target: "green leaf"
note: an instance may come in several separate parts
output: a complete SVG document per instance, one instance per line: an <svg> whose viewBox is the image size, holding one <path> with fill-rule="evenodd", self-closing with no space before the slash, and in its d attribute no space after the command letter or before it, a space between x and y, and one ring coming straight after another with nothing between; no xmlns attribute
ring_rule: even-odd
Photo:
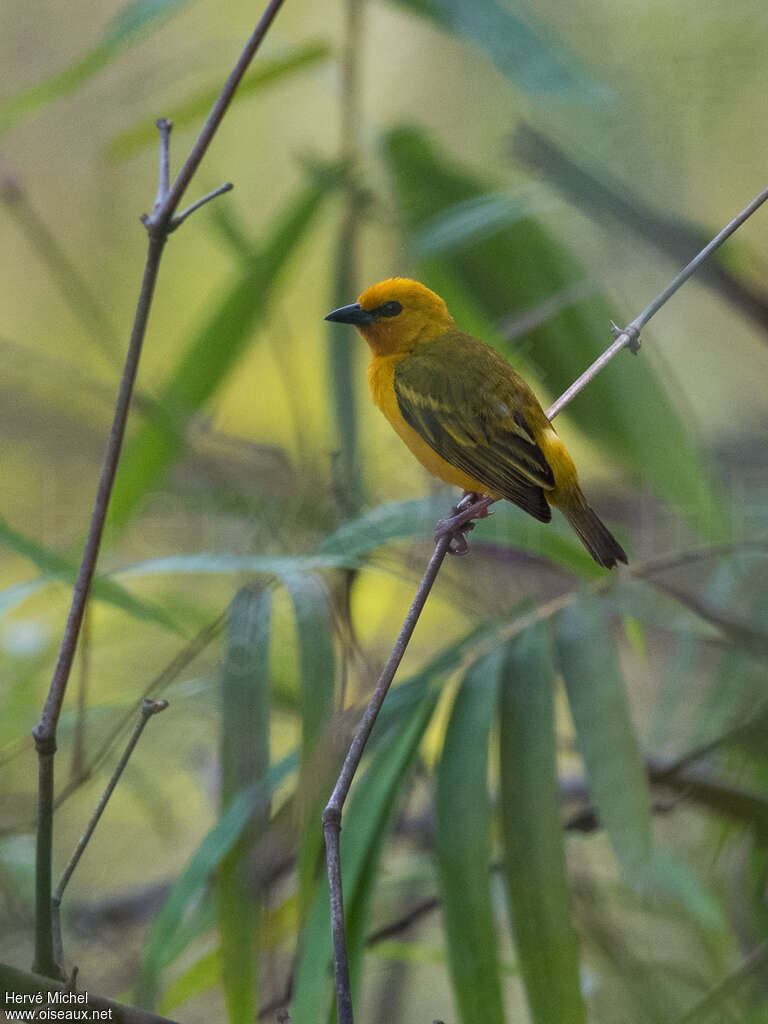
<svg viewBox="0 0 768 1024"><path fill-rule="evenodd" d="M330 745L326 733L333 711L335 660L333 645L333 629L328 595L321 580L315 575L284 574L280 580L291 596L295 615L300 666L302 725L301 763L297 796L299 805L298 900L300 921L305 921L314 894L316 870L323 843L321 824L322 810L333 785L332 773L337 767L335 757L328 757Z"/></svg>
<svg viewBox="0 0 768 1024"><path fill-rule="evenodd" d="M31 561L46 577L74 584L80 568L73 562L10 526L6 521L0 518L0 543ZM95 576L91 589L93 597L120 609L139 619L157 624L177 634L182 632L170 615L158 606L140 600L111 579L103 576ZM0 611L9 610L45 585L45 581L32 581L28 583L16 584L0 594Z"/></svg>
<svg viewBox="0 0 768 1024"><path fill-rule="evenodd" d="M452 981L463 1024L501 1024L504 1020L496 932L490 886L490 816L487 776L489 737L497 706L501 651L497 649L473 665L463 679L451 713L438 772L435 803L436 823L436 852Z"/></svg>
<svg viewBox="0 0 768 1024"><path fill-rule="evenodd" d="M473 541L514 547L529 554L547 559L556 565L585 579L598 578L603 572L588 555L562 517L549 524L541 524L508 503L501 502L494 506L492 516L479 522L473 534ZM386 503L374 509L355 520L344 524L323 540L318 549L321 554L353 557L365 555L376 548L394 540L414 537L428 539L433 538L436 522L450 513L450 496Z"/></svg>
<svg viewBox="0 0 768 1024"><path fill-rule="evenodd" d="M463 248L470 243L493 237L502 229L552 208L554 201L550 191L537 184L531 184L520 189L513 195L498 192L476 197L459 203L438 214L435 218L424 225L414 243L417 256L424 257Z"/></svg>
<svg viewBox="0 0 768 1024"><path fill-rule="evenodd" d="M221 683L222 705L220 755L221 771L221 807L224 814L243 788L262 782L269 768L269 733L270 711L269 656L271 591L244 587L236 594L230 609L227 648ZM269 820L270 794L264 786L262 795L241 835L221 861L218 874L219 927L223 986L230 1024L251 1024L257 1009L260 908L257 896L259 879L254 874L257 847Z"/></svg>
<svg viewBox="0 0 768 1024"><path fill-rule="evenodd" d="M309 69L327 60L331 52L330 48L325 42L316 40L295 48L283 56L260 60L247 74L238 88L234 101L239 101L248 95L260 92L279 83L296 72ZM107 154L111 159L124 159L148 146L156 146L158 134L155 123L143 116L137 123L116 135L109 143ZM210 86L199 90L172 110L168 116L173 123L175 131L202 122L216 100L221 90L221 82L217 81Z"/></svg>
<svg viewBox="0 0 768 1024"><path fill-rule="evenodd" d="M183 972L166 988L159 1003L158 1010L161 1014L167 1013L176 1007L191 999L219 986L222 979L221 951L217 949L202 956Z"/></svg>
<svg viewBox="0 0 768 1024"><path fill-rule="evenodd" d="M325 197L339 180L336 171L319 172L280 213L265 240L242 265L240 275L218 302L208 320L186 346L168 381L158 395L158 405L169 412L172 422L171 430L158 421L145 421L126 447L118 472L110 508L110 524L117 530L123 529L147 494L160 486L169 467L181 453L184 433L191 418L212 396L234 369L252 339L255 328L265 313L279 274L290 256L306 233Z"/></svg>
<svg viewBox="0 0 768 1024"><path fill-rule="evenodd" d="M36 84L24 89L0 103L0 131L7 130L28 115L40 109L52 101L69 95L111 63L124 50L146 36L151 27L158 28L173 16L189 0L131 0L118 13L107 27L101 42L86 52L63 70L55 72Z"/></svg>
<svg viewBox="0 0 768 1024"><path fill-rule="evenodd" d="M393 502L376 507L359 518L343 524L319 544L318 552L323 555L355 557L367 554L374 549L396 539L416 537L432 538L437 519L450 513L449 499L442 497Z"/></svg>
<svg viewBox="0 0 768 1024"><path fill-rule="evenodd" d="M333 554L286 556L255 556L222 552L210 553L181 554L152 559L115 571L116 575L129 578L164 574L227 575L240 573L261 574L278 577L327 568L354 568L359 566L359 561L353 557Z"/></svg>
<svg viewBox="0 0 768 1024"><path fill-rule="evenodd" d="M502 348L524 375L535 370L553 398L562 393L610 343L609 321L622 319L603 296L585 288L585 271L563 246L532 218L522 218L488 236L471 239L464 246L419 260L419 271L426 284L441 286L450 310L470 299L494 325L503 323L518 339L514 352L507 343ZM708 533L720 528L723 515L710 490L689 432L647 357L621 353L568 407L567 415L591 439L632 471L649 479L656 492L679 507L698 531ZM494 192L494 185L448 162L416 129L402 127L392 131L385 137L385 148L405 226L414 244L434 220ZM451 279L461 287L458 296L450 288ZM496 332L483 339L498 345ZM459 316L458 323L466 330L474 329Z"/></svg>
<svg viewBox="0 0 768 1024"><path fill-rule="evenodd" d="M16 583L0 591L0 615L4 615L13 610L32 596L48 585L48 581L44 579L25 582Z"/></svg>
<svg viewBox="0 0 768 1024"><path fill-rule="evenodd" d="M554 716L554 672L551 659L549 633L545 624L538 622L507 646L502 668L500 734L501 819L505 853L504 870L513 931L533 1024L584 1024L586 1017L580 990L578 942L571 918L571 900L567 878L556 759L556 740Z"/></svg>
<svg viewBox="0 0 768 1024"><path fill-rule="evenodd" d="M341 856L344 896L348 929L347 940L350 968L354 987L364 944L364 926L367 906L381 849L400 789L436 704L437 691L429 690L414 714L410 716L394 739L381 747L354 789L344 818L341 839ZM318 895L309 918L296 975L291 1014L294 1024L315 1024L326 1016L330 993L331 938L327 882Z"/></svg>
<svg viewBox="0 0 768 1024"><path fill-rule="evenodd" d="M526 92L538 96L543 93L571 103L604 101L611 98L611 91L588 75L580 59L556 38L550 27L535 16L530 8L520 3L508 2L503 5L495 0L473 0L472 4L458 0L396 0L400 5L429 18L442 27L475 44L487 54L500 71Z"/></svg>
<svg viewBox="0 0 768 1024"><path fill-rule="evenodd" d="M146 942L136 994L137 1005L151 1007L156 1001L161 972L170 962L169 951L174 949L174 941L191 907L222 860L237 841L248 823L255 807L260 806L272 791L298 768L298 754L294 751L271 767L263 781L253 784L237 795L212 829L208 832L185 868L173 884L166 900L152 925Z"/></svg>
<svg viewBox="0 0 768 1024"><path fill-rule="evenodd" d="M580 601L571 603L556 619L556 648L593 801L619 860L630 881L640 885L647 880L652 858L651 804L644 763L633 724L617 652L599 600L585 594Z"/></svg>

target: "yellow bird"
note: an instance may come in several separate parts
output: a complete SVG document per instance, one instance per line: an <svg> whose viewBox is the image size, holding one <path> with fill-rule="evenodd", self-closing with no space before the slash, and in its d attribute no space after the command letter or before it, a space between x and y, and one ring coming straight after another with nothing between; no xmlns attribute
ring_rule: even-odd
<svg viewBox="0 0 768 1024"><path fill-rule="evenodd" d="M434 475L469 492L512 502L543 523L551 520L550 506L560 508L595 561L608 569L628 560L624 550L587 503L580 487L574 463L529 386L491 346L459 330L441 297L415 280L394 277L369 287L356 302L328 313L326 320L355 325L371 348L368 379L374 401L418 460Z"/></svg>

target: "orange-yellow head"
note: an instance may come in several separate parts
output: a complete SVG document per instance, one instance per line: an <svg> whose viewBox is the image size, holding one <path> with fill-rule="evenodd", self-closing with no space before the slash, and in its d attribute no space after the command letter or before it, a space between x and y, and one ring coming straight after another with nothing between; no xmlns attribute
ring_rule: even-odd
<svg viewBox="0 0 768 1024"><path fill-rule="evenodd" d="M382 356L408 352L421 342L435 338L455 324L442 298L419 282L406 278L390 278L365 289L356 302L333 311L324 318L329 321L353 324L365 338L375 355Z"/></svg>

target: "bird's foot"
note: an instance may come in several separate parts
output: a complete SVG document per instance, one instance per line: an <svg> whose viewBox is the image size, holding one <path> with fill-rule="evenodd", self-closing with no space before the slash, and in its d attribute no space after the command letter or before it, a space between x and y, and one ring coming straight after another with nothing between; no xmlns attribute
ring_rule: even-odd
<svg viewBox="0 0 768 1024"><path fill-rule="evenodd" d="M491 513L487 507L491 504L492 498L481 496L473 492L465 492L462 498L452 510L451 516L437 522L435 536L436 543L448 534L450 538L447 549L447 553L459 556L467 554L469 550L469 544L466 536L475 526L474 520L488 517Z"/></svg>

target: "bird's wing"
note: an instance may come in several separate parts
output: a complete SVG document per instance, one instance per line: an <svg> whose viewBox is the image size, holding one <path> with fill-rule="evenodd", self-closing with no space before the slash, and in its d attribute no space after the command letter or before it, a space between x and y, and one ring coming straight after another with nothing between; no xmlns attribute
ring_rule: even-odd
<svg viewBox="0 0 768 1024"><path fill-rule="evenodd" d="M483 343L458 331L451 331L439 338L421 345L398 364L393 378L399 410L407 423L446 461L543 521L551 519L551 513L542 491L555 486L553 473L521 409L530 391L505 360Z"/></svg>

